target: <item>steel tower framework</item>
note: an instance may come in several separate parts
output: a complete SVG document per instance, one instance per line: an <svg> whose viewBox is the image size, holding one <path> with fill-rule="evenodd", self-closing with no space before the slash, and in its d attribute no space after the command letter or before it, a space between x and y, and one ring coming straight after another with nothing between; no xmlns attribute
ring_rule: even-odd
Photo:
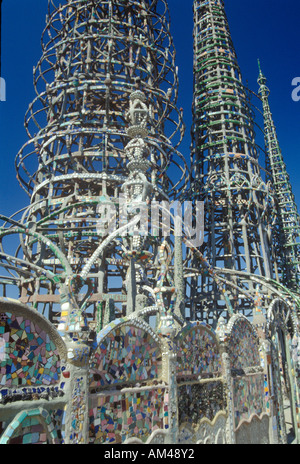
<svg viewBox="0 0 300 464"><path fill-rule="evenodd" d="M160 238L154 237L124 237L127 221L133 218L135 202L161 201L176 197L186 183L186 167L184 159L175 147L180 143L183 133L182 116L176 105L178 82L174 59L174 50L169 28L169 14L166 0L66 0L58 3L49 0L46 24L42 37L42 56L34 70L34 84L37 96L29 108L24 122L29 138L16 157L17 177L30 199L30 205L10 218L1 217L4 222L1 231L1 263L5 270L1 279L4 297L9 284L19 287L21 302L32 304L52 322L58 323L62 316L60 303L71 299L77 307L77 315L85 313L87 320L101 328L106 320L155 303L153 292L161 262ZM6 246L6 238L20 237L15 257ZM120 213L110 217L110 210Z"/></svg>
<svg viewBox="0 0 300 464"><path fill-rule="evenodd" d="M61 301L72 299L80 314L82 308L92 324L104 325L104 319L126 314L157 302L154 287L168 275L165 267L162 279L158 269L165 266L165 258L160 255L160 239L154 234L141 238L124 237L126 221L134 219L138 201L144 203L180 198L202 200L205 204L205 233L203 249L188 247L186 263L182 266L181 238L174 237L176 256L169 252L168 264L174 274L180 302L180 313L185 316L185 306L191 318L206 321L215 327L220 315L227 316L238 310L250 317L259 304L266 308L272 296L295 297L272 277L276 257L272 248L270 209L274 206L269 179L259 165L251 106L243 84L222 0L194 1L194 70L193 141L191 187L187 189L187 171L184 159L177 149L183 135L182 113L176 107L178 83L174 49L169 28L169 14L166 0L88 0L66 0L58 4L49 0L46 25L42 38L42 56L34 70L34 84L37 96L29 107L25 120L29 140L22 148L16 158L17 177L30 199L30 205L10 218L2 216L3 224L0 231L3 296L9 295L8 287L17 286L21 302L32 304L53 322L61 320ZM10 237L17 237L16 254L12 257ZM119 216L107 217L107 212L118 210ZM188 283L185 293L183 279ZM116 229L112 235L111 223Z"/></svg>
<svg viewBox="0 0 300 464"><path fill-rule="evenodd" d="M276 201L277 215L277 226L274 231L276 242L276 254L279 259L277 264L280 280L286 287L299 293L300 277L300 220L295 200L284 160L279 144L275 126L272 115L269 102L269 96L270 92L266 84L266 78L263 74L259 62L259 76L258 80L259 88L259 93L261 97L263 108L266 155L266 167L270 175L271 182L274 187Z"/></svg>
<svg viewBox="0 0 300 464"><path fill-rule="evenodd" d="M195 0L194 5L194 91L192 136L193 140L191 191L194 199L199 199L205 202L205 235L203 249L203 256L210 268L190 281L190 305L192 317L207 321L215 326L218 316L228 314L228 306L243 313L248 316L253 314L253 302L249 296L255 294L255 283L248 277L256 275L269 279L273 277L272 264L270 209L273 202L269 184L264 181L264 171L259 165L259 153L255 143L253 113L247 92L242 82L241 74L222 0ZM224 288L220 288L213 276L213 270L219 272L221 268L230 291L224 299Z"/></svg>
<svg viewBox="0 0 300 464"><path fill-rule="evenodd" d="M232 397L237 384L252 385L260 415L273 362L279 374L278 358L269 360L269 345L283 325L296 334L297 324L284 297L292 295L272 279L272 242L270 218L271 194L262 177L255 144L251 108L241 77L224 10L222 0L195 0L195 89L191 189L187 189L185 160L176 149L183 135L182 114L176 109L177 78L166 0L62 0L58 5L51 0L42 41L43 55L34 71L34 84L37 96L29 108L25 123L29 138L16 157L17 177L30 198L30 205L9 218L0 215L0 262L5 274L0 279L4 292L12 284L19 288L21 302L30 304L48 318L45 334L55 325L59 331L55 334L65 379L56 390L64 396L65 403L49 403L49 396L29 396L36 408L23 410L16 381L12 382L13 394L5 395L4 404L11 398L18 402L4 411L4 420L20 408L22 412L4 430L11 439L26 415L40 411L50 428L60 429L60 408L65 408L60 432L64 442L89 442L88 431L92 429L91 442L120 442L138 436L148 443L175 443L186 434L186 422L179 421L177 411L195 415L192 424L207 427L207 418L197 413L201 401L211 424L223 418L209 433L219 443L224 429L224 441L236 442L237 433L232 420L241 411L235 407L235 397L246 403L246 393ZM164 238L165 218L158 213L149 225L148 207L154 203L192 197L205 203L205 234L203 251L176 233L177 219L173 214L172 238ZM52 371L51 358L27 342L31 334L43 342L39 324L30 324L32 333L22 329L17 314L26 314L30 320L47 322L33 311L18 310L16 301L8 302L1 298L4 309L16 311L16 320L8 323L21 374L29 357L27 347ZM261 323L261 336L268 338L268 351L264 352L265 370L259 363L258 341L250 324L241 317L233 317L226 328L225 319L238 312L252 316L269 307L268 318L253 318L254 324ZM149 426L134 420L129 393L140 399L140 391L148 393L140 410L149 412ZM163 407L165 438L152 434L161 431L155 420L158 401ZM30 378L17 377L18 386L34 387L38 363L31 368ZM249 364L239 355L242 346L256 352ZM186 306L193 321L176 335L175 321L185 326ZM153 334L141 318L158 315ZM19 240L15 256L9 252L11 236ZM110 423L117 417L117 430L107 434L107 416ZM182 240L187 244L186 262L183 266ZM123 437L116 433L123 424L129 426ZM250 412L257 436L257 414ZM139 333L147 333L147 339L132 334L131 327ZM135 372L140 360L143 371L139 378ZM139 357L143 347L146 351L153 345L147 357ZM150 362L156 366L154 371L144 373ZM279 385L272 397L281 400ZM216 330L217 338L208 325L196 321L209 322ZM183 392L188 402L177 401ZM270 423L275 417L272 400ZM211 440L205 429L205 442ZM184 295L184 277L188 285ZM120 332L125 326L126 338Z"/></svg>

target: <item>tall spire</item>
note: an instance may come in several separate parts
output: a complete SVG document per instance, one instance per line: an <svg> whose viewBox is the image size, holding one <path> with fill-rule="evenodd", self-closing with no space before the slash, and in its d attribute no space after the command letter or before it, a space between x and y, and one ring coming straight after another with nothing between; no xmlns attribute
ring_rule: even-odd
<svg viewBox="0 0 300 464"><path fill-rule="evenodd" d="M276 202L277 216L277 222L275 231L276 249L276 253L278 257L278 268L281 282L288 288L297 292L300 292L300 219L292 188L279 144L275 126L270 108L269 99L270 91L266 84L267 81L261 69L260 61L258 59L259 72L258 83L263 109L265 138L266 156L266 167L269 172L274 189Z"/></svg>
<svg viewBox="0 0 300 464"><path fill-rule="evenodd" d="M272 269L269 238L270 228L268 212L269 198L268 187L262 177L255 140L253 116L247 92L243 84L240 70L222 0L194 0L194 79L192 177L192 192L195 198L203 200L205 204L205 235L203 249L204 256L212 267L227 270L228 278L236 282L237 273L244 273L243 287L253 292L253 284L247 281L247 275L254 274L264 276L268 278L272 277ZM202 318L215 319L221 314L225 306L222 296L215 283L211 278L204 275L196 285L209 309L204 312L199 302L191 303L194 308L191 313L200 313ZM237 293L233 298L233 304L246 314L251 314L251 302ZM212 295L212 302L207 304Z"/></svg>

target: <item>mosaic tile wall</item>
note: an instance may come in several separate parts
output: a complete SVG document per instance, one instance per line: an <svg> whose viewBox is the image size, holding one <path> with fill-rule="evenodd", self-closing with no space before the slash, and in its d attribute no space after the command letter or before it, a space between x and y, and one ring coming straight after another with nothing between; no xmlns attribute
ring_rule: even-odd
<svg viewBox="0 0 300 464"><path fill-rule="evenodd" d="M86 381L82 376L75 379L73 388L72 397L71 422L71 428L70 443L77 444L81 444L85 443L84 428L84 419L86 408Z"/></svg>
<svg viewBox="0 0 300 464"><path fill-rule="evenodd" d="M253 414L257 414L259 417L265 410L265 406L264 393L265 389L264 380L264 376L260 374L243 377L237 377L233 379L234 414L234 424L236 429L242 420L249 420Z"/></svg>
<svg viewBox="0 0 300 464"><path fill-rule="evenodd" d="M152 335L142 328L131 325L121 325L112 330L99 344L90 362L90 389L99 388L118 383L132 383L151 380L159 378L161 374L161 354L159 345L152 337Z"/></svg>
<svg viewBox="0 0 300 464"><path fill-rule="evenodd" d="M39 407L28 417L21 416L10 424L3 423L0 442L19 443L39 443L56 442L85 443L87 430L89 443L123 443L130 438L137 438L145 442L156 429L172 433L178 427L171 422L171 412L178 411L179 427L189 427L194 431L204 418L213 421L220 411L227 411L227 391L222 381L217 379L223 375L218 343L212 329L204 324L194 322L180 332L175 340L177 364L172 376L175 383L170 392L161 381L162 369L162 346L160 340L147 325L136 324L132 321L122 319L113 322L101 332L88 365L71 371L69 400L65 410L53 410L41 421L37 418ZM0 393L0 403L12 402L9 396L26 401L26 408L30 408L30 400L43 399L47 402L65 394L65 382L69 382L70 372L65 365L61 365L57 348L46 332L28 317L15 316L9 312L1 314L0 325ZM242 421L251 419L254 414L259 416L268 409L268 387L265 373L259 371L263 353L259 353L257 340L250 324L241 317L232 324L227 343L231 368L231 378L234 422L233 429L238 427ZM250 376L240 371L247 367L252 367ZM176 393L174 402L171 398Z"/></svg>
<svg viewBox="0 0 300 464"><path fill-rule="evenodd" d="M194 326L191 330L184 330L177 340L177 376L183 376L189 378L198 378L198 376L204 377L212 373L215 378L221 375L221 361L219 353L219 349L215 339L211 332L206 330L206 326L201 326L200 324Z"/></svg>
<svg viewBox="0 0 300 464"><path fill-rule="evenodd" d="M90 397L90 407L89 411L90 427L90 443L123 443L127 438L136 437L145 442L152 432L158 429L168 429L169 424L168 415L168 393L166 389L162 388L151 389L128 392L124 394L116 392L109 394Z"/></svg>
<svg viewBox="0 0 300 464"><path fill-rule="evenodd" d="M1 313L0 316L0 387L8 387L38 385L50 386L59 382L60 374L60 363L58 351L55 345L46 332L39 327L37 323L23 317L8 313Z"/></svg>
<svg viewBox="0 0 300 464"><path fill-rule="evenodd" d="M265 404L264 406L267 413L270 414L270 393L268 381L267 375L264 375L264 396Z"/></svg>
<svg viewBox="0 0 300 464"><path fill-rule="evenodd" d="M228 348L228 352L232 369L243 369L249 367L261 365L259 351L258 340L248 321L243 318L239 318L234 324L231 331L227 346Z"/></svg>
<svg viewBox="0 0 300 464"><path fill-rule="evenodd" d="M218 412L226 409L226 396L224 390L223 384L220 380L215 382L210 382L202 384L184 385L178 387L178 402L179 426L186 423L196 427L203 418L206 418L212 421Z"/></svg>

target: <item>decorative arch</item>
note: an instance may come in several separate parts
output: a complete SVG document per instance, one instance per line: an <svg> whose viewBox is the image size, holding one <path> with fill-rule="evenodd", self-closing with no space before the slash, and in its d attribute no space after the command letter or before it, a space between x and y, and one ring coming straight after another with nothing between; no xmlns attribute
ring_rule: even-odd
<svg viewBox="0 0 300 464"><path fill-rule="evenodd" d="M232 420L232 431L234 434L236 443L240 440L240 429L241 431L246 423L249 431L252 435L257 428L257 419L260 425L263 435L269 436L269 419L265 397L265 375L261 362L259 338L255 329L251 322L244 316L240 314L236 314L230 320L227 326L225 344L227 353L229 360L229 384L231 400L229 407ZM257 437L257 443L261 443L259 437Z"/></svg>
<svg viewBox="0 0 300 464"><path fill-rule="evenodd" d="M102 388L114 384L123 384L156 380L161 379L162 365L162 344L160 339L146 322L140 319L121 318L114 321L98 334L96 347L91 357L90 370L90 388Z"/></svg>
<svg viewBox="0 0 300 464"><path fill-rule="evenodd" d="M227 326L227 351L229 356L231 368L232 369L236 370L248 368L260 365L259 342L258 336L254 327L246 317L240 314L235 314L230 320Z"/></svg>
<svg viewBox="0 0 300 464"><path fill-rule="evenodd" d="M271 303L268 309L267 314L267 327L270 337L275 328L280 328L285 334L289 333L292 336L297 333L297 322L295 316L290 307L285 301L279 298L275 298Z"/></svg>
<svg viewBox="0 0 300 464"><path fill-rule="evenodd" d="M10 424L6 428L0 440L0 445L14 443L17 439L19 444L43 444L47 443L52 444L59 444L60 442L50 415L45 409L39 407L34 409L23 411L17 414Z"/></svg>
<svg viewBox="0 0 300 464"><path fill-rule="evenodd" d="M271 303L267 312L267 335L271 350L271 364L272 376L269 380L272 396L273 408L277 423L277 436L275 439L282 443L287 443L287 427L285 415L289 407L294 430L298 427L297 413L296 406L299 402L299 379L297 373L297 369L293 369L292 353L293 349L292 343L298 338L297 322L295 315L287 302L280 298L276 298ZM285 405L283 399L285 395L287 402Z"/></svg>
<svg viewBox="0 0 300 464"><path fill-rule="evenodd" d="M59 383L61 372L61 359L67 359L67 350L64 342L57 331L47 319L36 311L23 304L16 300L10 299L0 298L0 386L12 387L37 385L50 386Z"/></svg>
<svg viewBox="0 0 300 464"><path fill-rule="evenodd" d="M175 343L177 346L177 377L194 378L212 376L217 377L221 375L222 368L219 343L216 335L213 329L207 324L196 321L188 324L179 333L175 339Z"/></svg>
<svg viewBox="0 0 300 464"><path fill-rule="evenodd" d="M179 422L178 439L180 443L196 443L199 441L215 443L215 436L219 430L224 429L224 437L227 413L222 372L222 366L219 342L214 330L207 324L197 321L188 324L180 331L175 340L177 348L177 365L178 399L178 418ZM221 420L216 420L217 416Z"/></svg>
<svg viewBox="0 0 300 464"><path fill-rule="evenodd" d="M91 443L146 443L154 431L162 433L169 428L169 414L168 410L169 398L168 386L161 382L162 376L162 363L163 345L160 337L156 335L149 325L141 319L128 317L115 320L99 333L90 362L90 371L89 384L90 388L89 405L90 428L89 433ZM116 388L112 390L112 386Z"/></svg>

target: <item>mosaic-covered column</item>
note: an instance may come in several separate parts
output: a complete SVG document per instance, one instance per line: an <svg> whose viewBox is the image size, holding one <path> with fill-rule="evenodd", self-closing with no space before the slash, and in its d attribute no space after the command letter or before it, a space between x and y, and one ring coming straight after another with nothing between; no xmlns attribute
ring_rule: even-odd
<svg viewBox="0 0 300 464"><path fill-rule="evenodd" d="M72 342L67 343L68 350L69 370L64 372L64 376L70 379L69 386L69 401L66 409L65 432L65 444L88 444L88 377L89 355L89 348L85 343L72 341Z"/></svg>
<svg viewBox="0 0 300 464"><path fill-rule="evenodd" d="M226 351L226 346L225 344L227 335L226 330L226 322L224 318L220 317L216 331L220 344L220 349L222 360L222 368L224 379L224 385L227 396L227 414L226 435L226 439L227 443L231 444L235 444L234 424L234 420L233 416L234 412L233 394L230 371L230 360L229 355Z"/></svg>
<svg viewBox="0 0 300 464"><path fill-rule="evenodd" d="M165 444L174 444L178 443L177 436L178 438L178 409L177 386L176 373L177 351L174 341L175 331L174 319L171 315L161 316L161 323L160 332L163 340L164 348L162 355L162 379L169 387L169 404L168 402L169 410L169 431L165 438Z"/></svg>

